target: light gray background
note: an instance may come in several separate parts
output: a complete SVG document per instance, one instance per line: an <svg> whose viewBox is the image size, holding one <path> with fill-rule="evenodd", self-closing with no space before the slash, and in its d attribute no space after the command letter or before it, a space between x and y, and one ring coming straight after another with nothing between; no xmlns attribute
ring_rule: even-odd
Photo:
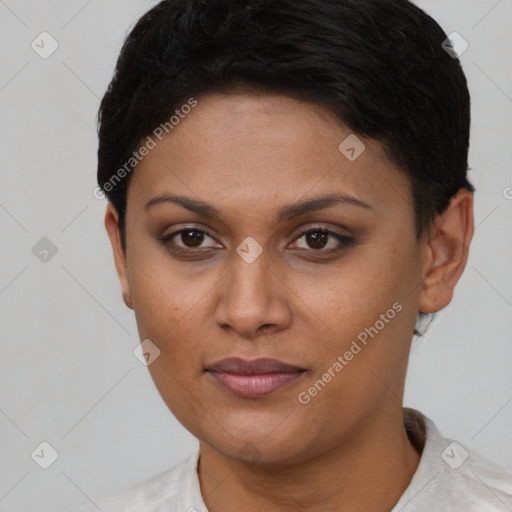
<svg viewBox="0 0 512 512"><path fill-rule="evenodd" d="M3 58L0 73L1 147L0 227L1 231L0 301L1 328L0 395L0 510L14 512L69 511L93 499L122 490L182 461L195 449L197 441L177 422L164 405L146 369L131 353L139 342L133 315L123 304L103 223L105 202L94 198L97 141L95 118L100 99L108 85L123 38L136 19L156 2L147 0L0 0L0 40ZM464 443L512 470L512 269L512 199L512 172L512 87L511 0L425 0L417 3L438 20L447 33L458 31L471 45L461 58L468 79L473 101L471 176L476 188L476 231L467 268L459 284L452 304L444 311L428 337L413 343L405 402L432 417L444 435ZM49 442L60 455L50 469L42 470L29 455L43 441ZM31 42L45 30L59 42L59 49L45 61L31 49ZM59 248L57 254L44 264L31 251L40 238L47 237Z"/></svg>

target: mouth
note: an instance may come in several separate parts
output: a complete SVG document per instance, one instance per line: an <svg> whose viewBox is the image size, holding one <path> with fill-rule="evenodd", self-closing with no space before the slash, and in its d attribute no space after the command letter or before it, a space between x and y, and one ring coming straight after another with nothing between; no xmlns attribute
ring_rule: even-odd
<svg viewBox="0 0 512 512"><path fill-rule="evenodd" d="M227 358L207 367L205 371L223 388L240 397L253 398L266 396L293 384L305 374L307 370L273 359L259 359L252 361L247 361L237 358Z"/></svg>

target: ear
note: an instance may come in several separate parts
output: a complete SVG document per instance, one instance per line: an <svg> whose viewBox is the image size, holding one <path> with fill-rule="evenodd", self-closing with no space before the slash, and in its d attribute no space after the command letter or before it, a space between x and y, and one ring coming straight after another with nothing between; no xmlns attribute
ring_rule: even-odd
<svg viewBox="0 0 512 512"><path fill-rule="evenodd" d="M441 215L437 216L429 233L425 248L425 256L423 266L423 276L422 289L419 299L419 311L426 313L431 313L441 310L451 302L455 286L463 272L468 258L469 248L474 233L473 194L465 189L461 189L452 198L448 207Z"/></svg>
<svg viewBox="0 0 512 512"><path fill-rule="evenodd" d="M133 309L133 305L130 290L129 281L127 275L127 263L125 254L122 247L121 236L118 223L119 217L118 213L111 203L108 203L104 221L105 225L112 247L115 265L120 282L124 301L127 307Z"/></svg>

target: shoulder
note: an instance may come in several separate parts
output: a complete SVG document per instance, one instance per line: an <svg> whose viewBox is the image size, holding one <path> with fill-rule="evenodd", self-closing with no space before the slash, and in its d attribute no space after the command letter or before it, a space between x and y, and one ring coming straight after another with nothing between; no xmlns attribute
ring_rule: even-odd
<svg viewBox="0 0 512 512"><path fill-rule="evenodd" d="M143 510L149 512L178 512L180 505L180 485L183 477L186 473L188 468L195 460L197 453L193 453L189 459L165 471L155 475L140 483L120 493L92 501L74 512L95 512L99 509L103 512L139 512Z"/></svg>
<svg viewBox="0 0 512 512"><path fill-rule="evenodd" d="M442 436L433 421L415 411L424 421L426 437L419 465L408 488L394 510L400 510L404 512L419 512L435 510L439 512L462 510L466 512L504 512L512 510L512 473L482 456L464 444Z"/></svg>
<svg viewBox="0 0 512 512"><path fill-rule="evenodd" d="M512 472L494 463L465 445L445 438L445 446L441 454L443 462L443 470L440 474L453 488L453 493L461 503L467 504L466 511L482 511L495 512L512 510Z"/></svg>

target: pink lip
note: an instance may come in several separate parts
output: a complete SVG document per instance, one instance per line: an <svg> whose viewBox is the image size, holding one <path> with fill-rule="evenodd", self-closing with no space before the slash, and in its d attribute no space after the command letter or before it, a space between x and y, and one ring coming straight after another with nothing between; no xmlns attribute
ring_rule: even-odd
<svg viewBox="0 0 512 512"><path fill-rule="evenodd" d="M274 359L259 359L252 361L247 361L237 358L226 358L208 367L206 370L221 386L242 397L261 397L269 394L292 383L302 376L305 370Z"/></svg>

